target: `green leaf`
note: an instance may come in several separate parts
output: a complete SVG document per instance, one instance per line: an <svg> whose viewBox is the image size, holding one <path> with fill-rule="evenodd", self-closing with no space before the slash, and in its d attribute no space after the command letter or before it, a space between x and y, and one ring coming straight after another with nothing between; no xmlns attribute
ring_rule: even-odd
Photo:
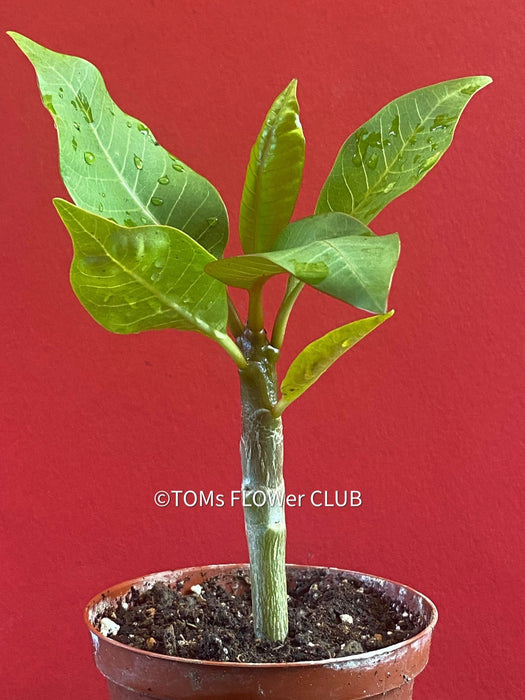
<svg viewBox="0 0 525 700"><path fill-rule="evenodd" d="M358 308L373 312L383 313L386 309L388 293L399 254L399 239L396 233L384 236L351 236L315 241L300 247L222 259L207 265L206 272L228 285L249 289L260 280L282 273L289 273L311 286Z"/></svg>
<svg viewBox="0 0 525 700"><path fill-rule="evenodd" d="M285 90L278 96L267 115L258 137L251 151L242 197L240 213L239 228L244 253L264 252L270 250L276 238L291 219L301 184L304 161L305 141L299 118L299 109L296 97L297 80L292 80Z"/></svg>
<svg viewBox="0 0 525 700"><path fill-rule="evenodd" d="M281 392L282 396L276 408L276 414L281 415L284 409L308 389L335 361L377 327L393 315L394 310L386 314L358 320L331 331L322 337L309 344L293 361L289 368L287 373L281 384Z"/></svg>
<svg viewBox="0 0 525 700"><path fill-rule="evenodd" d="M451 143L455 128L463 109L474 94L492 81L488 76L475 76L445 82L413 91L391 102L348 138L340 150L333 167L321 191L315 213L334 211L345 212L366 223L370 222L388 203L417 184L438 161Z"/></svg>
<svg viewBox="0 0 525 700"><path fill-rule="evenodd" d="M283 250L301 246L315 241L354 235L361 236L371 236L375 235L365 224L346 214L337 212L315 215L298 220L289 224L278 237L274 245L274 250Z"/></svg>
<svg viewBox="0 0 525 700"><path fill-rule="evenodd" d="M219 341L226 332L227 312L226 290L224 285L211 279L202 269L214 257L183 232L167 226L151 225L133 228L125 227L84 210L62 199L54 199L55 205L72 238L75 253L71 269L71 284L79 300L96 321L108 330L117 333L133 333L152 329L173 328L198 331Z"/></svg>
<svg viewBox="0 0 525 700"><path fill-rule="evenodd" d="M58 130L61 174L69 193L78 206L127 226L156 224L167 225L182 230L215 256L222 255L228 237L228 222L225 207L215 188L206 180L170 154L158 144L148 127L121 111L108 94L99 71L91 64L83 59L53 52L18 34L10 32L11 36L35 67L44 104L51 113Z"/></svg>

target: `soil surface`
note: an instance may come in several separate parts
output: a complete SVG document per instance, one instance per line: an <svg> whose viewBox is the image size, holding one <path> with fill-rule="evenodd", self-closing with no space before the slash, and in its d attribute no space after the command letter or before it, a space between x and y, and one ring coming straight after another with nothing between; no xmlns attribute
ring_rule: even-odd
<svg viewBox="0 0 525 700"><path fill-rule="evenodd" d="M186 595L159 582L144 593L132 588L124 598L118 600L116 608L109 605L97 618L97 626L110 638L134 647L162 654L194 659L256 663L305 661L341 657L378 649L403 641L415 635L425 627L425 622L418 616L358 581L345 578L335 579L333 575L323 570L313 570L302 574L289 588L289 635L285 643L273 643L254 639L253 631L249 579L241 572L228 593L215 577L194 587Z"/></svg>

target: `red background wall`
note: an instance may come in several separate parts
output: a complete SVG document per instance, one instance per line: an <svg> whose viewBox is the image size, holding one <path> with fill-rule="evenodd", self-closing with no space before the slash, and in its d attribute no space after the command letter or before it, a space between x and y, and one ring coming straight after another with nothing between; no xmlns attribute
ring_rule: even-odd
<svg viewBox="0 0 525 700"><path fill-rule="evenodd" d="M361 509L303 508L289 511L289 561L354 568L400 580L429 594L441 611L430 665L418 682L416 697L429 700L523 698L525 690L517 670L523 621L515 608L521 597L522 551L520 547L519 353L522 337L518 315L523 191L523 32L525 13L521 0L481 0L380 2L145 0L92 0L88 3L21 1L4 10L5 29L17 30L54 49L86 57L101 69L113 96L123 109L147 123L163 145L215 183L227 203L234 232L248 152L272 99L293 76L297 77L307 146L305 180L295 217L308 215L344 138L390 99L423 85L469 74L492 74L495 83L476 95L463 116L450 151L418 187L389 206L373 223L377 233L401 233L402 255L390 299L396 316L349 354L285 414L287 490L360 489L364 500ZM241 509L155 507L152 496L158 489L200 489L226 492L239 487L237 377L232 361L204 337L172 331L121 337L106 333L83 312L68 285L71 244L50 202L53 196L66 196L58 174L55 131L42 107L31 66L6 36L1 36L3 110L2 165L2 471L1 510L3 578L3 698L103 698L105 684L93 666L81 608L92 595L111 584L147 572L193 564L246 560ZM297 303L282 368L305 343L351 318L349 307L307 290Z"/></svg>

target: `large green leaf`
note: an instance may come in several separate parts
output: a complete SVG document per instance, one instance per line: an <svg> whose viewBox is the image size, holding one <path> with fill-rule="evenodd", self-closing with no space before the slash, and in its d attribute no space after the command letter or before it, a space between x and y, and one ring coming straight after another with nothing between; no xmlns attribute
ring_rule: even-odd
<svg viewBox="0 0 525 700"><path fill-rule="evenodd" d="M353 217L339 212L328 213L310 216L291 223L284 229L275 242L273 250L283 250L298 247L315 241L354 235L363 236L371 236L375 235L367 226Z"/></svg>
<svg viewBox="0 0 525 700"><path fill-rule="evenodd" d="M367 223L391 201L416 185L438 161L451 143L455 128L463 109L474 94L493 80L486 76L476 76L448 81L413 91L391 102L348 138L340 150L333 167L322 189L316 208L316 213L335 211L345 212Z"/></svg>
<svg viewBox="0 0 525 700"><path fill-rule="evenodd" d="M226 334L227 309L226 290L223 284L212 279L202 270L214 257L183 232L167 226L151 225L133 228L124 227L60 199L55 199L54 203L72 238L75 253L71 269L71 284L78 298L95 320L108 330L118 333L132 333L152 329L173 328L198 331L217 340Z"/></svg>
<svg viewBox="0 0 525 700"><path fill-rule="evenodd" d="M281 384L281 392L282 396L276 408L276 412L280 415L284 409L302 394L341 356L387 319L395 313L391 311L386 314L358 320L331 331L322 337L314 341L301 351L291 364Z"/></svg>
<svg viewBox="0 0 525 700"><path fill-rule="evenodd" d="M386 310L388 293L399 254L399 239L396 233L384 236L348 236L324 240L317 240L300 247L222 259L207 265L205 271L228 285L249 289L259 280L283 273L289 273L316 289L364 310L382 313Z"/></svg>
<svg viewBox="0 0 525 700"><path fill-rule="evenodd" d="M296 97L297 80L293 80L276 99L267 115L258 137L252 149L246 175L240 210L239 230L244 253L264 252L270 250L275 239L291 219L301 184L304 161L305 141L299 118L299 109Z"/></svg>
<svg viewBox="0 0 525 700"><path fill-rule="evenodd" d="M53 52L18 34L11 32L11 36L35 67L44 104L51 113L58 129L61 174L72 199L81 207L127 226L154 224L168 225L182 230L216 256L222 255L228 237L228 222L225 207L215 188L206 180L170 154L158 144L147 126L122 112L109 95L99 72L93 65L83 59Z"/></svg>

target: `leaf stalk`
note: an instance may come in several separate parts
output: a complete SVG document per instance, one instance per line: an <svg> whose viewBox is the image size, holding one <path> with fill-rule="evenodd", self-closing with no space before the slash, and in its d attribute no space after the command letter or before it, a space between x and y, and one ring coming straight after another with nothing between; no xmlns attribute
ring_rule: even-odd
<svg viewBox="0 0 525 700"><path fill-rule="evenodd" d="M274 348L280 349L282 346L287 325L293 306L305 284L291 274L288 279L284 297L276 317L272 334L271 343Z"/></svg>
<svg viewBox="0 0 525 700"><path fill-rule="evenodd" d="M228 314L228 327L235 339L241 336L244 330L244 326L241 320L236 307L232 299L229 294L227 294Z"/></svg>
<svg viewBox="0 0 525 700"><path fill-rule="evenodd" d="M253 285L249 291L249 305L247 326L253 333L258 333L264 329L264 316L262 298L263 287L266 280L265 278L259 278Z"/></svg>

